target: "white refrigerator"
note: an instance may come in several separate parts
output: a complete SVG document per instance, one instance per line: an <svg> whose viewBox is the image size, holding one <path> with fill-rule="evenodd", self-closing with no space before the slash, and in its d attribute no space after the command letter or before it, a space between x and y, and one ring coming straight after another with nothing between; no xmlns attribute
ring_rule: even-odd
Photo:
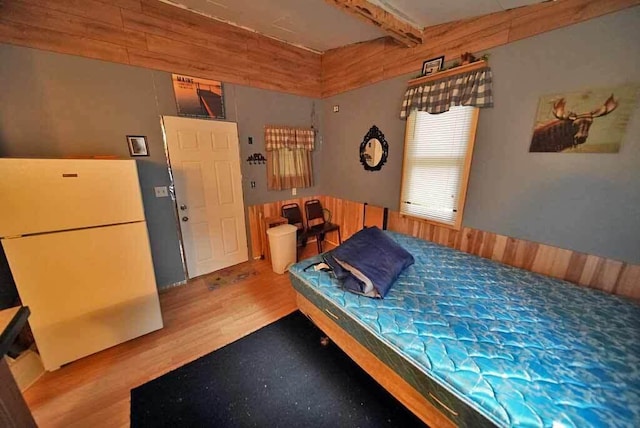
<svg viewBox="0 0 640 428"><path fill-rule="evenodd" d="M0 159L0 238L23 305L29 306L31 313L29 322L45 368L54 370L67 363L163 327L135 160Z"/></svg>

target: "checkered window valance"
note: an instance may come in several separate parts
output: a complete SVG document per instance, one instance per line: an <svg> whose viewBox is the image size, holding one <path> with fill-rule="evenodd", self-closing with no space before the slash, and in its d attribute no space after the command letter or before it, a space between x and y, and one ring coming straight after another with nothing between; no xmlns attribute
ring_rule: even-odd
<svg viewBox="0 0 640 428"><path fill-rule="evenodd" d="M433 114L445 112L449 110L452 105L457 105L481 107L493 107L492 84L492 73L490 67L484 67L479 69L454 75L408 87L404 97L400 114L400 119L406 119L411 111L415 109Z"/></svg>
<svg viewBox="0 0 640 428"><path fill-rule="evenodd" d="M304 149L308 151L314 151L314 130L311 128L300 128L281 126L265 126L265 150L270 151L287 148L290 149Z"/></svg>

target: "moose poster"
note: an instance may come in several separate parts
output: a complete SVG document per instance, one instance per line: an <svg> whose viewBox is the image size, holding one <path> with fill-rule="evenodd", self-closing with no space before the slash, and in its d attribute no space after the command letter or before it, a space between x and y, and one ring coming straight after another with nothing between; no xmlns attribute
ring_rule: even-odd
<svg viewBox="0 0 640 428"><path fill-rule="evenodd" d="M541 96L539 101L533 135L529 152L597 153L617 153L624 137L629 119L635 107L640 85L634 84L621 85L621 86Z"/></svg>
<svg viewBox="0 0 640 428"><path fill-rule="evenodd" d="M171 74L177 105L179 116L186 116L217 119L225 119L223 96L222 82L175 74Z"/></svg>

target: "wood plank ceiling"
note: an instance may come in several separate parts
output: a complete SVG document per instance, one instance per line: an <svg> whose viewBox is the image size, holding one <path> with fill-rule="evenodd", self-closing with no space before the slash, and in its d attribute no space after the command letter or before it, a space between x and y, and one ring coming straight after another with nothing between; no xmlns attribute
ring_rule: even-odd
<svg viewBox="0 0 640 428"><path fill-rule="evenodd" d="M426 28L422 35L424 42L412 48L403 47L387 37L330 50L321 55L250 31L154 0L0 0L0 42L195 76L312 97L325 97L412 72L418 73L424 59L441 55L453 60L464 52L478 52L548 31L570 25L640 4L640 0L564 0L542 3Z"/></svg>

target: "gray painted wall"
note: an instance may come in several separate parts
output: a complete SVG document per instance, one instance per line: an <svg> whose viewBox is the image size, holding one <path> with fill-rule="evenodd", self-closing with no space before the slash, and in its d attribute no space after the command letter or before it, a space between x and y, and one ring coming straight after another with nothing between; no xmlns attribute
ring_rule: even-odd
<svg viewBox="0 0 640 428"><path fill-rule="evenodd" d="M149 158L138 158L139 173L157 282L162 287L185 280L180 254L173 202L168 198L155 198L153 187L170 185L160 124L160 115L177 115L170 74L136 67L0 44L0 79L2 90L0 97L0 157L61 157L79 155L113 155L129 159L125 135L147 135L150 154ZM235 85L225 84L226 119L238 122L240 141L245 205L290 198L290 191L272 192L266 190L266 167L250 165L244 161L253 152L264 152L263 129L264 124L281 124L293 126L309 126L314 99ZM309 195L321 193L317 185L313 188L299 190L298 195ZM247 136L254 136L254 145L247 145ZM256 189L250 189L250 180L256 180ZM318 111L317 125L322 123ZM317 149L314 161L320 156Z"/></svg>
<svg viewBox="0 0 640 428"><path fill-rule="evenodd" d="M227 115L229 119L238 123L242 161L243 185L246 206L288 199L292 197L291 190L275 191L267 191L266 165L250 165L244 161L253 153L259 152L266 156L264 148L264 125L278 125L310 127L312 111L315 105L315 127L320 131L318 140L322 140L322 120L321 101L310 98L243 86L227 84L225 88ZM297 189L297 197L310 196L321 194L317 167L322 149L322 144L318 143L313 154L314 176L314 186L309 188ZM253 145L248 145L248 136L253 136ZM251 180L256 181L256 188L250 189Z"/></svg>
<svg viewBox="0 0 640 428"><path fill-rule="evenodd" d="M406 75L334 96L323 100L323 111L324 149L320 154L320 179L323 191L327 194L350 200L364 202L397 210L399 205L405 122L399 119L399 112L407 82L412 76ZM359 146L372 125L376 125L385 136L389 146L388 160L380 171L365 171L359 159ZM334 105L339 105L339 112L334 114L332 110Z"/></svg>
<svg viewBox="0 0 640 428"><path fill-rule="evenodd" d="M628 127L621 151L617 154L538 154L528 153L538 99L542 94L610 86L628 82L640 82L640 8L634 8L490 50L490 64L494 73L495 108L481 111L463 224L470 227L640 264L640 109L636 108ZM320 179L325 193L345 198L384 205L398 210L404 123L397 118L403 93L411 74L326 99L323 106L324 116L325 147L321 155ZM389 162L380 172L365 172L358 161L358 147L371 124L376 124L385 134L390 145ZM330 113L333 104L340 104L340 113Z"/></svg>

